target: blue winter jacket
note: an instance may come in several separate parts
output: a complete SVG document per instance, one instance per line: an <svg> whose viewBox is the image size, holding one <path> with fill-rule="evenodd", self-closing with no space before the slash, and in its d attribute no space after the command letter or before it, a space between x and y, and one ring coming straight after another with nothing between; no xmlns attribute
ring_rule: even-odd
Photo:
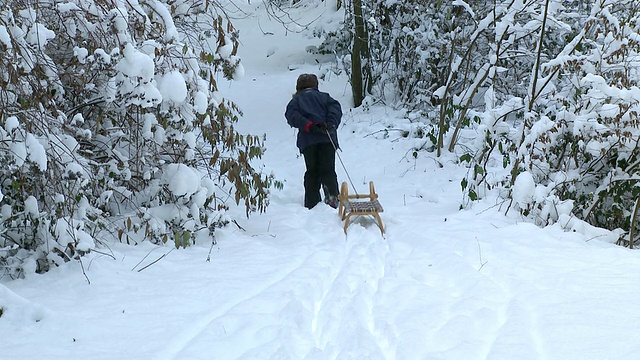
<svg viewBox="0 0 640 360"><path fill-rule="evenodd" d="M287 121L290 126L298 129L297 142L297 146L302 153L306 147L321 143L330 142L329 137L324 133L312 133L308 132L309 123L325 123L335 130L330 131L333 142L337 149L338 141L336 131L341 120L342 112L340 103L328 94L320 91L316 88L307 88L295 94L287 106L285 114Z"/></svg>

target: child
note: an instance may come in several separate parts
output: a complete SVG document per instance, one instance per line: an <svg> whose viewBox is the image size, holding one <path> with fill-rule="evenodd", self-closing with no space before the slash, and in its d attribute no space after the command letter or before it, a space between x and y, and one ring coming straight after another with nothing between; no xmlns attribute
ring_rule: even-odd
<svg viewBox="0 0 640 360"><path fill-rule="evenodd" d="M286 109L285 116L289 125L298 129L297 146L305 158L306 171L304 177L304 185L305 189L304 206L309 209L313 208L320 200L320 187L324 187L329 195L325 197L325 202L334 208L338 207L338 189L337 176L335 170L335 153L338 148L338 142L336 130L341 120L342 113L340 104L328 94L318 90L318 80L315 74L302 74L297 78L296 92Z"/></svg>

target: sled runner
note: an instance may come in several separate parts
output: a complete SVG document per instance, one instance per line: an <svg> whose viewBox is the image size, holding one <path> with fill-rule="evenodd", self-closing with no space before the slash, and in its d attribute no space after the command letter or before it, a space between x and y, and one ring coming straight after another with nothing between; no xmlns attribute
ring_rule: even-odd
<svg viewBox="0 0 640 360"><path fill-rule="evenodd" d="M339 198L339 202L338 213L341 219L345 221L344 228L344 232L346 233L352 216L365 215L370 215L375 219L382 235L384 235L384 227L379 213L384 211L378 200L378 196L375 192L373 181L369 181L369 187L370 191L368 195L364 194L348 194L348 187L346 182L342 182Z"/></svg>

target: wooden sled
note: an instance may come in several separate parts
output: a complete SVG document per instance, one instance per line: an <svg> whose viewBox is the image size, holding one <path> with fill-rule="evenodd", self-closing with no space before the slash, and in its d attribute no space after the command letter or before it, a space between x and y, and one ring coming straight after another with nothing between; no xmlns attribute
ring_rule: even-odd
<svg viewBox="0 0 640 360"><path fill-rule="evenodd" d="M344 228L344 232L346 233L352 216L365 215L370 215L375 219L382 235L384 235L384 227L379 213L383 212L383 209L378 200L378 196L375 192L373 181L369 181L369 187L370 191L368 195L362 194L348 194L348 187L346 182L342 182L339 198L339 204L338 213L341 219L345 221Z"/></svg>

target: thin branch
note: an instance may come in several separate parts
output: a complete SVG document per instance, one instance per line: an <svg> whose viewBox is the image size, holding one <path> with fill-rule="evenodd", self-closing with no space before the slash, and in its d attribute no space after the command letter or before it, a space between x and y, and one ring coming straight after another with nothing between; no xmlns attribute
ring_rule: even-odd
<svg viewBox="0 0 640 360"><path fill-rule="evenodd" d="M130 270L133 271L148 257L151 253L152 252L158 249L160 247L157 247L150 250L135 266Z"/></svg>
<svg viewBox="0 0 640 360"><path fill-rule="evenodd" d="M478 273L487 263L487 261L485 261L483 262L482 258L481 247L480 243L477 237L475 237L476 241L477 241L479 256L480 268L478 269Z"/></svg>
<svg viewBox="0 0 640 360"><path fill-rule="evenodd" d="M82 261L82 257L80 256L78 256L78 260L80 264L82 272L85 278L89 285L91 284L91 282L87 275Z"/></svg>
<svg viewBox="0 0 640 360"><path fill-rule="evenodd" d="M157 259L140 269L136 272L140 272L153 265L158 262L172 252L174 250L173 247L170 251L164 254Z"/></svg>
<svg viewBox="0 0 640 360"><path fill-rule="evenodd" d="M206 262L210 262L211 256L211 255L213 248L217 243L215 235L215 232L212 236L212 238L211 247L210 247L206 261Z"/></svg>

